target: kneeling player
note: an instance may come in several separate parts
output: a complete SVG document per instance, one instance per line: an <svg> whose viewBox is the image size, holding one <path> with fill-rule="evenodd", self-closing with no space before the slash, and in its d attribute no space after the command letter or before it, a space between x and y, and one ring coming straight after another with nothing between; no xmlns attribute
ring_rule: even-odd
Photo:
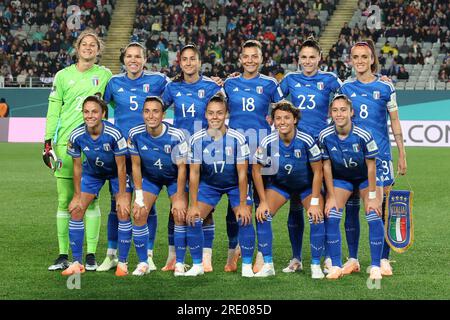
<svg viewBox="0 0 450 320"><path fill-rule="evenodd" d="M320 193L323 175L320 149L311 136L296 128L300 117L300 111L287 101L283 101L276 104L272 110L272 117L277 130L262 140L261 144L254 156L257 163L252 169L253 178L260 200L260 204L256 211L258 242L259 251L263 254L264 264L261 270L254 276L259 277L274 276L275 272L272 260L272 229L271 222L273 217L282 206L292 197L300 198L308 214L311 228L311 250L312 262L311 266L312 278L319 279L324 277L320 264L321 255L324 248L325 230L322 211L323 205L323 199ZM264 189L264 185L262 177L262 170L265 175L269 175L268 182Z"/></svg>
<svg viewBox="0 0 450 320"><path fill-rule="evenodd" d="M332 101L330 107L330 114L334 123L320 132L319 140L323 150L324 168L324 175L327 188L327 198L325 210L326 216L326 227L327 243L332 262L331 272L327 275L327 279L337 279L343 275L341 256L341 238L339 224L342 217L343 207L353 192L358 190L364 201L367 221L369 225L369 241L371 256L371 264L370 279L381 279L380 263L384 234L384 227L381 219L382 183L377 177L376 157L378 153L378 147L371 134L352 123L353 110L351 101L344 95L337 95Z"/></svg>
<svg viewBox="0 0 450 320"><path fill-rule="evenodd" d="M74 196L69 206L71 217L69 224L69 237L74 261L67 269L62 272L63 275L70 275L74 273L83 273L85 269L82 263L82 257L84 234L85 229L83 220L87 207L95 199L106 180L110 180L117 203L117 211L124 215L130 211L129 204L131 200L131 194L126 192L126 180L125 155L127 151L126 141L117 128L108 122L102 120L106 113L107 107L106 103L96 96L89 96L83 101L82 110L84 123L75 129L71 134L66 152L73 157ZM82 165L81 155L82 151L86 158Z"/></svg>
<svg viewBox="0 0 450 320"><path fill-rule="evenodd" d="M147 225L147 219L150 209L154 205L163 186L166 186L172 205L172 212L174 217L176 230L185 229L185 218L187 207L187 195L185 191L186 181L186 160L188 148L183 132L163 121L165 113L162 100L156 97L147 97L144 103L143 114L145 124L130 129L128 143L132 161L132 169L136 195L133 208L134 224L132 228L130 219L119 222L119 261L116 272L119 277L128 274L126 263L132 235L134 239L137 254L140 262L133 274L140 276L150 272L147 260L147 251L149 232ZM179 239L176 239L177 258L183 256L186 247L185 243L179 243ZM184 273L184 264L180 270L176 269L175 272Z"/></svg>
<svg viewBox="0 0 450 320"><path fill-rule="evenodd" d="M202 227L202 220L213 210L220 200L223 194L227 194L239 225L239 239L242 255L242 277L253 277L252 261L255 239L255 232L251 221L252 217L251 208L252 202L249 194L247 177L249 149L244 136L235 130L227 127L224 122L228 115L228 107L223 94L218 94L212 97L207 106L205 115L208 122L208 127L194 134L190 141L190 173L189 186L191 201L187 217L188 228L187 233L187 241L194 263L193 267L184 276L195 276L203 274L202 257L203 238Z"/></svg>

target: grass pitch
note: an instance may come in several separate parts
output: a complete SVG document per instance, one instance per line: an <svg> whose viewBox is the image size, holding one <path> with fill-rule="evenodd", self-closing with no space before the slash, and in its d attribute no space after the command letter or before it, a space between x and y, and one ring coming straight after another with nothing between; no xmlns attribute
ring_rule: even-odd
<svg viewBox="0 0 450 320"><path fill-rule="evenodd" d="M449 211L450 201L447 176L450 171L450 148L408 148L408 178L415 192L414 201L414 216L415 238L413 246L404 254L392 253L394 276L382 278L380 289L369 289L367 285L368 276L365 272L348 276L338 281L314 281L310 277L309 225L305 227L303 250L304 272L287 275L281 272L290 258L290 247L286 225L287 217L287 206L274 218L274 262L277 273L275 277L260 279L243 279L239 273L223 273L227 252L227 240L225 228L225 199L222 200L215 213L216 235L214 242L213 259L214 272L197 278L175 278L172 273L157 271L141 278L130 276L118 279L114 275L114 271L103 273L88 272L81 275L81 290L68 290L66 284L67 278L61 276L59 272L48 272L47 267L56 257L58 252L56 234L56 182L41 160L41 144L16 144L0 143L0 223L1 227L0 238L1 247L0 254L0 299L168 299L175 300L204 299L243 299L248 300L293 299L450 299L449 231L450 227ZM169 204L164 190L157 204L158 216L158 228L155 249L155 263L160 268L164 265L167 253L167 215ZM106 224L109 207L109 195L105 187L100 196L103 223L96 257L101 262L106 251ZM366 222L361 213L360 263L364 272L370 262ZM130 270L137 263L136 255L132 246L130 260ZM401 178L397 184L398 189L407 187L406 178ZM343 257L348 253L343 232Z"/></svg>

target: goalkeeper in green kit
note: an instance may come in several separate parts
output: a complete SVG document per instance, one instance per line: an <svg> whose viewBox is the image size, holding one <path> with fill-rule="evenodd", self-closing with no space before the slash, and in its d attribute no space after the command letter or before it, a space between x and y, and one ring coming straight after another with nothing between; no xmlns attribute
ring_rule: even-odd
<svg viewBox="0 0 450 320"><path fill-rule="evenodd" d="M92 30L85 30L80 34L75 43L75 47L78 59L77 63L60 70L55 76L52 90L49 97L49 103L46 122L45 141L43 160L48 167L54 170L57 183L58 202L57 219L57 231L59 246L59 255L55 262L47 269L52 270L65 270L69 265L68 255L69 245L69 225L70 215L68 207L74 193L73 178L73 164L71 156L67 155L67 145L69 136L73 129L83 123L82 111L82 103L87 96L93 95L99 92L103 95L106 85L112 74L109 69L95 64L98 56L101 52L103 44L97 35ZM101 220L98 200L95 200L87 209L85 218L87 250L86 261L86 270L96 271L97 266L95 255L99 235Z"/></svg>

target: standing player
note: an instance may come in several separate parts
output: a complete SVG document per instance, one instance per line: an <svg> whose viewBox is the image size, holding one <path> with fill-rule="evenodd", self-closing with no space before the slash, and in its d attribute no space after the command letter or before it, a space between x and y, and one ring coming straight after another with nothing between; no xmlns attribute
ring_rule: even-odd
<svg viewBox="0 0 450 320"><path fill-rule="evenodd" d="M243 74L239 76L228 78L224 84L224 89L227 95L230 112L229 126L245 136L249 144L251 155L254 154L260 141L271 132L271 127L267 120L271 103L275 103L283 99L283 95L276 79L258 73L263 60L261 45L257 40L248 40L242 46L242 51L240 57L240 62L244 70ZM226 272L236 271L238 254L235 250L238 242L237 235L238 228L236 222L235 216L229 202L227 214L227 231L229 239L229 249L227 263L225 267ZM249 181L251 181L251 166L249 166ZM260 266L255 262L255 271L259 270ZM253 156L249 161L253 164Z"/></svg>
<svg viewBox="0 0 450 320"><path fill-rule="evenodd" d="M353 110L351 101L343 94L335 96L330 105L330 114L334 124L321 131L319 141L323 151L324 167L324 176L327 187L327 201L325 209L326 219L326 232L332 264L326 279L339 279L342 275L341 239L339 226L342 215L343 208L348 199L356 190L364 200L366 216L369 226L369 243L371 255L371 265L370 278L374 280L382 279L380 264L384 234L384 228L381 217L382 187L382 181L377 176L377 161L378 147L371 134L367 131L360 128L352 123Z"/></svg>
<svg viewBox="0 0 450 320"><path fill-rule="evenodd" d="M276 103L272 111L272 116L276 130L263 140L255 155L257 161L252 170L255 186L260 198L260 204L256 211L257 222L258 244L264 260L264 264L260 271L254 275L258 277L264 277L276 275L272 259L272 218L283 205L291 198L299 198L308 213L311 229L310 237L312 262L311 269L313 279L320 279L324 277L320 265L320 260L325 244L325 229L322 212L324 203L323 198L320 193L323 179L321 152L314 139L309 135L296 128L300 117L300 111L287 101ZM264 175L269 175L268 182L264 188L261 171L264 167Z"/></svg>
<svg viewBox="0 0 450 320"><path fill-rule="evenodd" d="M146 50L140 43L132 42L126 46L123 55L123 63L126 69L125 73L114 75L110 80L105 90L105 101L109 103L113 107L115 112L114 117L116 126L121 130L124 135L128 134L129 130L143 122L142 115L144 101L147 96L161 96L165 87L170 81L164 74L146 71L143 70L146 60ZM108 216L108 246L107 255L103 262L96 271L105 271L109 270L117 265L118 218L115 209L115 200L111 195L111 210ZM149 238L148 249L148 263L150 272L157 269L153 261L153 249L157 226L157 214L154 206L152 206L148 219ZM128 155L127 160L127 173L131 175L131 159Z"/></svg>
<svg viewBox="0 0 450 320"><path fill-rule="evenodd" d="M399 116L395 90L392 84L381 80L375 74L378 69L378 61L372 41L369 40L365 42L358 42L352 47L351 54L351 59L356 75L356 79L348 80L344 82L341 90L352 102L355 113L354 124L372 133L372 135L379 149L379 158L382 163L383 172L382 179L385 193L394 182L394 174L388 129L388 116L390 120L391 127L399 153L397 170L402 175L406 174L407 167L406 160L406 156ZM350 258L343 268L343 273L348 274L354 272L358 272L360 268L357 258L358 243L357 241L351 251L349 242ZM387 276L392 275L392 270L389 260L389 247L386 241L384 241L381 263L381 274ZM383 200L383 209L385 205L385 197Z"/></svg>
<svg viewBox="0 0 450 320"><path fill-rule="evenodd" d="M66 269L69 265L68 261L69 239L69 223L70 217L68 206L73 197L73 167L71 157L66 154L67 144L70 133L83 122L82 109L82 103L86 97L98 92L103 93L106 85L111 76L110 70L104 67L95 64L97 57L102 51L103 43L93 31L85 30L79 36L75 44L78 59L77 63L63 69L56 74L52 90L49 97L49 104L47 116L43 159L46 165L54 170L57 181L58 202L57 221L57 228L59 247L59 256L49 270L57 270ZM94 270L98 267L95 258L95 254L98 241L101 219L98 201L94 200L86 211L87 254L86 259L86 270Z"/></svg>
<svg viewBox="0 0 450 320"><path fill-rule="evenodd" d="M71 217L69 224L69 235L73 258L73 263L61 274L70 275L74 273L83 273L85 269L82 263L82 258L85 226L83 219L89 204L95 200L106 180L110 181L113 192L117 199L117 208L121 214L129 213L130 208L131 194L126 192L126 177L125 156L127 152L127 144L125 139L117 128L108 122L101 120L105 117L107 110L107 104L95 95L86 97L82 105L82 111L84 122L71 133L67 147L67 152L73 159L73 170L74 194L69 206ZM85 159L82 164L81 156L83 152Z"/></svg>
<svg viewBox="0 0 450 320"><path fill-rule="evenodd" d="M180 52L180 66L182 71L166 88L163 95L163 99L166 106L174 105L174 126L182 130L187 138L206 127L207 123L205 117L206 106L210 98L220 91L221 87L208 77L200 76L199 72L201 66L200 53L196 46L190 44L183 47ZM203 260L205 272L212 272L212 248L214 237L215 226L211 216L204 221L203 228L205 238L204 247L204 256ZM169 254L165 270L174 270L175 264L175 247L169 247ZM169 236L173 231L169 229Z"/></svg>
<svg viewBox="0 0 450 320"><path fill-rule="evenodd" d="M185 218L187 207L187 195L185 191L186 181L186 159L188 151L188 145L183 133L163 120L165 114L162 99L155 97L146 97L143 108L143 116L145 123L131 129L128 142L133 164L133 178L136 191L136 196L133 210L134 220L133 233L130 229L131 224L130 217L125 221L119 221L119 262L115 275L122 276L128 274L126 262L129 250L132 234L140 263L132 274L141 276L149 272L149 265L147 261L147 239L148 235L147 218L150 208L154 205L163 186L166 186L172 205L172 210L177 230L179 229L182 235L186 233ZM175 239L177 259L183 257L186 249L185 236L180 239ZM184 271L184 264L175 270L175 275L182 275Z"/></svg>
<svg viewBox="0 0 450 320"><path fill-rule="evenodd" d="M223 194L227 194L237 220L239 228L239 240L242 253L242 277L253 277L252 266L255 238L255 233L252 223L251 206L252 202L248 192L248 182L247 178L249 149L244 136L232 128L226 128L225 121L228 115L228 107L224 96L220 93L210 100L206 109L207 128L199 131L192 136L190 142L190 175L189 188L191 200L186 220L188 224L187 233L187 241L193 260L193 266L184 276L195 276L203 274L202 253L203 244L202 219L206 218L218 203Z"/></svg>
<svg viewBox="0 0 450 320"><path fill-rule="evenodd" d="M329 72L323 72L319 70L319 64L321 60L321 49L318 43L313 38L309 38L300 45L299 58L301 71L293 72L288 73L282 80L280 85L285 97L289 95L294 106L300 109L302 114L301 119L298 123L298 127L312 135L317 141L320 131L327 126L328 110L330 95L337 92L342 84L338 77L334 74ZM304 224L301 204L291 199L288 220L288 227L293 256L288 266L282 272L294 272L298 270L302 270L302 264L301 260ZM348 205L346 208L346 216L353 215L356 210L356 218L359 211L359 203L357 207ZM331 266L331 261L325 259L325 270ZM352 238L347 235L347 239Z"/></svg>

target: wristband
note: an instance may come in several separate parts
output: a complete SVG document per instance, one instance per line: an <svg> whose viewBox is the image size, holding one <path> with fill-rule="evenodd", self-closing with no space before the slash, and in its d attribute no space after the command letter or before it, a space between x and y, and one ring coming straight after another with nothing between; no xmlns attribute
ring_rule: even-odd
<svg viewBox="0 0 450 320"><path fill-rule="evenodd" d="M311 198L310 205L319 205L319 198Z"/></svg>
<svg viewBox="0 0 450 320"><path fill-rule="evenodd" d="M371 200L376 199L376 191L371 192L369 191L368 199L369 199Z"/></svg>
<svg viewBox="0 0 450 320"><path fill-rule="evenodd" d="M135 190L135 203L141 208L145 206L143 196L143 190L139 189L141 190Z"/></svg>

